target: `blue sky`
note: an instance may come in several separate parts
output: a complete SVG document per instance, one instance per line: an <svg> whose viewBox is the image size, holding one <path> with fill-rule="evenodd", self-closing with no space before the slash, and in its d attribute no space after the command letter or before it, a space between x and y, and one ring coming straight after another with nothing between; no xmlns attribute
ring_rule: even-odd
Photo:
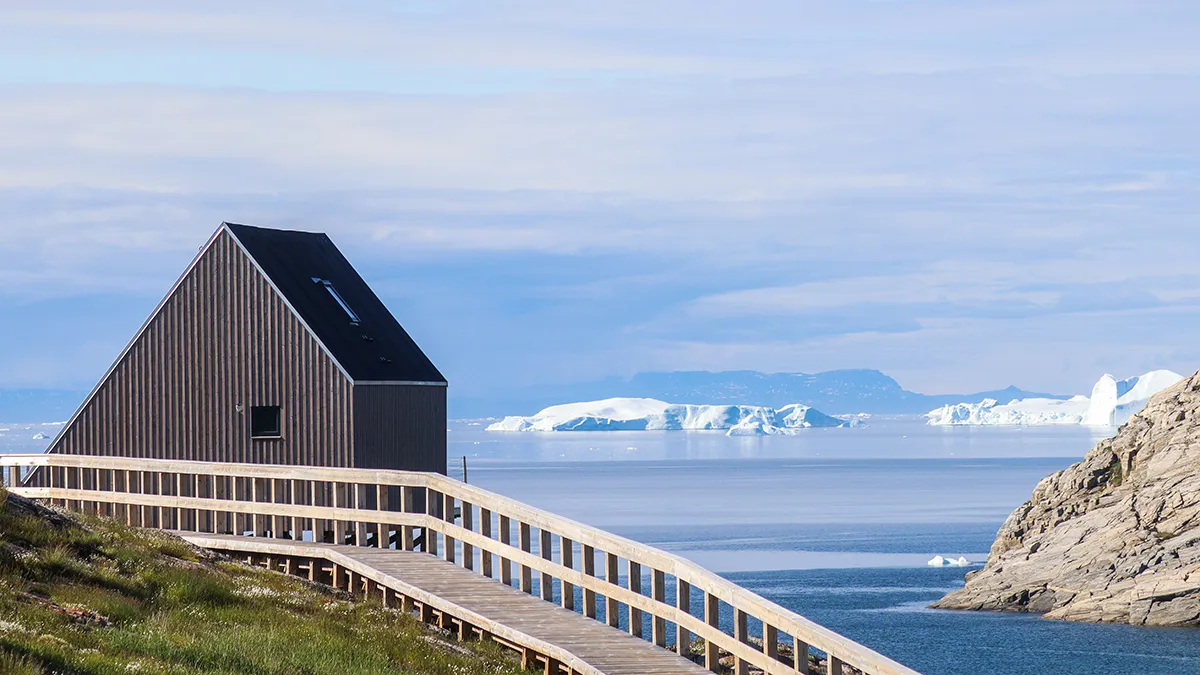
<svg viewBox="0 0 1200 675"><path fill-rule="evenodd" d="M920 392L965 391L1016 385L1035 390L1082 392L1105 370L1123 377L1163 366L1187 373L1200 368L1200 133L1199 5L1193 2L932 1L592 2L40 2L4 2L0 38L0 386L89 387L221 220L328 231L463 395L651 370L744 368L775 371L878 367Z"/></svg>

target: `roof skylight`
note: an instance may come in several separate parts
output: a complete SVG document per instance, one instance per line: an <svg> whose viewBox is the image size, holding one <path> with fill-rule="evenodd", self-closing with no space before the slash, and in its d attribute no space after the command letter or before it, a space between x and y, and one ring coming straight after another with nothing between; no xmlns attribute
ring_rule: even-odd
<svg viewBox="0 0 1200 675"><path fill-rule="evenodd" d="M358 326L361 322L358 316L340 295L333 285L331 281L316 277L312 277L314 283L322 284L326 290L348 316L352 325Z"/></svg>

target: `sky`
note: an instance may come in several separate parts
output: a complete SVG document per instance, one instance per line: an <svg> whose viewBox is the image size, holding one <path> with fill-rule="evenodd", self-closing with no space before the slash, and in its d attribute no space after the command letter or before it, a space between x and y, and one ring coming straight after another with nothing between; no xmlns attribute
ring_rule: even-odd
<svg viewBox="0 0 1200 675"><path fill-rule="evenodd" d="M931 0L710 2L705 0L319 2L307 0L191 3L0 1L0 387L90 388L221 221L327 232L463 396L657 370L754 369L771 372L878 367L912 390L933 393L1000 387L1084 394L1104 371L1123 377L1162 367L1189 374L1200 367L1200 133L1200 4L1191 1Z"/></svg>

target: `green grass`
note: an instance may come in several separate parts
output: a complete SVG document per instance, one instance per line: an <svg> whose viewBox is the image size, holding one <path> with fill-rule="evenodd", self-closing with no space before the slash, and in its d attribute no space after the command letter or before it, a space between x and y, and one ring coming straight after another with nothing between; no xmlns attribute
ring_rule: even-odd
<svg viewBox="0 0 1200 675"><path fill-rule="evenodd" d="M355 675L360 673L501 674L522 672L509 655L493 644L454 645L407 614L374 603L346 601L344 594L291 577L220 560L177 539L158 532L129 528L108 520L78 516L59 526L13 502L0 501L0 672L21 675L162 673L166 674Z"/></svg>

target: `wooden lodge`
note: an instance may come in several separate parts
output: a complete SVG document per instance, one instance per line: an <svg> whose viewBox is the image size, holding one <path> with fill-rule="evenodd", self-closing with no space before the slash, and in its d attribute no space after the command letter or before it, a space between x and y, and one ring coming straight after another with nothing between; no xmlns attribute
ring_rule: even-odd
<svg viewBox="0 0 1200 675"><path fill-rule="evenodd" d="M115 457L446 472L446 380L326 235L222 223L50 446L48 453Z"/></svg>

